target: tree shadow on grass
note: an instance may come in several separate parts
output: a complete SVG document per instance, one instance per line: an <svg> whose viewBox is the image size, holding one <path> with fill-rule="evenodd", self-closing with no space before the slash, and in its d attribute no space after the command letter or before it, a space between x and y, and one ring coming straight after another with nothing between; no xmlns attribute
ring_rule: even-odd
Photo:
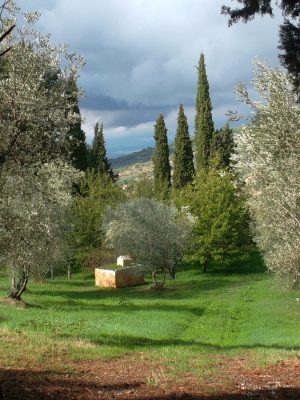
<svg viewBox="0 0 300 400"><path fill-rule="evenodd" d="M239 390L234 387L231 393L227 390L221 393L210 395L202 395L201 392L206 389L205 385L201 387L187 385L184 389L175 383L172 385L172 389L157 387L148 387L146 376L138 379L124 375L120 373L111 380L102 373L106 371L99 370L97 378L84 372L70 375L65 373L60 373L53 371L44 371L8 369L0 369L0 400L15 400L19 399L26 400L40 399L47 400L62 399L67 400L96 399L100 398L106 400L117 398L124 400L129 400L133 398L137 400L172 400L176 399L203 400L248 400L248 398L269 400L273 399L288 400L298 400L300 397L300 387L262 389L258 388L249 390Z"/></svg>
<svg viewBox="0 0 300 400"><path fill-rule="evenodd" d="M0 400L15 400L19 399L26 400L41 399L46 400L63 399L68 400L81 399L102 398L99 394L113 394L113 392L119 393L125 391L133 390L141 386L141 382L131 383L122 382L121 378L119 383L113 384L107 383L103 384L97 383L93 380L83 379L77 374L73 374L70 378L69 374L52 371L21 370L5 369L0 369ZM93 397L89 397L92 393ZM101 375L101 370L98 374Z"/></svg>
<svg viewBox="0 0 300 400"><path fill-rule="evenodd" d="M165 312L170 313L170 318L173 312L177 314L179 313L190 314L200 317L204 314L204 308L198 307L192 307L184 305L180 305L154 304L148 303L140 305L136 304L132 304L130 301L121 301L117 304L106 304L84 305L84 311L88 313L89 312L97 312L97 317L100 318L102 313L106 315L112 315L115 313L122 314L122 313L126 314L130 313L131 314L148 311ZM74 307L75 304L73 302L69 302L69 304L59 306L55 308L61 311L77 311ZM43 306L45 307L40 306L36 307L42 309L46 309L49 307ZM35 305L29 305L28 308L35 308ZM1 318L0 321L1 324Z"/></svg>
<svg viewBox="0 0 300 400"><path fill-rule="evenodd" d="M142 300L149 299L171 299L182 300L196 297L206 292L218 289L228 288L237 285L237 283L224 277L219 279L215 277L209 278L206 277L206 280L201 280L193 279L188 282L182 282L178 281L168 283L167 287L163 290L152 290L151 285L145 285L134 287L130 287L117 289L113 288L98 288L94 286L88 288L85 286L83 290L79 290L79 286L70 286L68 290L58 288L51 290L41 290L40 294L47 296L53 296L53 301L55 304L55 296L77 301L98 301L110 299ZM38 295L40 290L36 291L32 290L32 293L36 292Z"/></svg>
<svg viewBox="0 0 300 400"><path fill-rule="evenodd" d="M191 394L187 393L179 394L174 393L170 394L155 396L150 396L136 397L135 400L173 400L177 399L186 400L249 400L250 398L260 400L300 400L300 388L278 388L276 389L257 389L242 393L224 393L216 395L203 395Z"/></svg>
<svg viewBox="0 0 300 400"><path fill-rule="evenodd" d="M229 345L220 345L208 343L200 340L186 340L178 338L157 339L153 339L145 337L122 335L99 334L99 338L95 339L88 337L81 337L81 339L86 340L97 345L119 346L133 351L137 349L144 348L158 349L162 347L175 346L184 348L185 347L192 347L195 349L204 349L214 353L215 352L221 352L233 350L253 350L264 349L290 351L300 351L300 346L288 346L280 345L276 343L272 344L255 343L250 345L245 344ZM60 338L66 338L63 334Z"/></svg>
<svg viewBox="0 0 300 400"><path fill-rule="evenodd" d="M228 257L222 262L209 262L207 273L204 275L243 275L260 274L264 274L267 270L264 264L262 257L257 249L250 249L244 253L236 256ZM179 266L179 271L187 271L194 270L203 275L202 270L202 265L198 262L186 262Z"/></svg>

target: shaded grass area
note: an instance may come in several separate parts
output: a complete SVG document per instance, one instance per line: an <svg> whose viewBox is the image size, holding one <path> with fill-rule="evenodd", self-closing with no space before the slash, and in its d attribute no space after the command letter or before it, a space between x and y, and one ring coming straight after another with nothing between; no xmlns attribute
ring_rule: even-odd
<svg viewBox="0 0 300 400"><path fill-rule="evenodd" d="M0 303L0 365L7 367L26 363L31 366L42 362L50 357L55 358L60 362L61 358L109 358L128 353L145 354L149 357L158 358L178 369L204 370L218 362L218 356L234 357L243 355L251 362L262 364L286 358L300 358L300 304L295 300L300 296L299 292L285 290L275 283L270 275L266 273L258 254L252 253L248 258L232 260L222 265L212 265L209 272L203 275L198 264L183 263L178 270L176 280L168 282L168 288L162 291L152 290L149 277L145 286L117 289L99 289L94 286L94 277L88 273L75 275L70 282L63 277L40 284L31 284L23 299L30 305L23 310ZM7 281L3 276L0 280L0 297L5 295Z"/></svg>

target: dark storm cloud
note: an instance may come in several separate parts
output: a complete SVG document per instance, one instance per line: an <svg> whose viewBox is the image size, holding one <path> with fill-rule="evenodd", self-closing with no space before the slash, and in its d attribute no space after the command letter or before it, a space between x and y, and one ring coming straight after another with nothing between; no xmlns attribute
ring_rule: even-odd
<svg viewBox="0 0 300 400"><path fill-rule="evenodd" d="M129 108L129 107L126 101L118 101L111 97L100 93L94 93L96 94L90 93L86 98L82 99L81 104L82 102L82 106L86 107L92 110L104 110L106 111L111 110L109 111L116 110L125 110Z"/></svg>
<svg viewBox="0 0 300 400"><path fill-rule="evenodd" d="M227 1L194 0L86 0L83 4L82 0L31 0L30 7L41 10L42 16L39 25L40 29L51 34L55 42L69 43L71 48L86 57L87 63L81 74L80 83L86 91L86 98L81 101L81 110L85 120L85 129L90 140L93 126L97 120L102 121L106 128L107 141L115 141L114 150L119 144L131 142L133 147L145 143L152 143L153 125L158 113L163 112L168 123L170 139L174 136L178 104L183 103L187 111L191 132L193 132L194 107L197 77L197 65L200 53L204 51L216 126L222 125L226 120L225 112L229 109L242 109L236 101L233 89L238 80L249 82L252 72L251 60L256 56L264 57L274 64L277 60L277 37L278 17L258 19L248 24L237 24L229 29L225 17L220 15L220 6ZM20 0L22 7L28 7L28 1Z"/></svg>

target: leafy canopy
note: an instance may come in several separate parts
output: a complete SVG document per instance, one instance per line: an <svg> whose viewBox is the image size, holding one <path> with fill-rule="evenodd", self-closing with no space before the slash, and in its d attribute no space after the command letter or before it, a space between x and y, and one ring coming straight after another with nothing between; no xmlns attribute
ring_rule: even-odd
<svg viewBox="0 0 300 400"><path fill-rule="evenodd" d="M109 243L111 243L118 254L129 254L137 264L141 264L152 272L154 283L157 284L156 275L159 271L163 273L163 284L167 273L174 275L174 269L177 263L182 257L187 243L189 232L189 227L188 220L176 212L175 208L166 205L154 200L141 198L135 199L120 205L114 210L109 210L106 225L106 235Z"/></svg>
<svg viewBox="0 0 300 400"><path fill-rule="evenodd" d="M300 119L299 106L295 101L295 97L291 89L291 83L286 74L279 70L271 68L266 64L257 59L254 81L256 91L262 101L255 101L251 99L245 86L241 84L237 89L241 99L252 109L253 117L252 121L241 130L240 134L235 136L236 148L236 154L234 158L236 171L245 183L245 188L248 198L248 203L253 221L254 238L263 254L265 262L270 271L274 272L280 279L296 287L300 287L300 196L300 144L299 135Z"/></svg>
<svg viewBox="0 0 300 400"><path fill-rule="evenodd" d="M197 174L195 179L193 185L189 185L179 193L177 193L176 204L187 209L193 218L191 251L194 259L202 263L204 272L210 260L221 261L226 257L230 255L237 254L245 243L249 241L248 230L248 219L244 200L235 187L232 175L228 173L224 174L220 174L217 170L211 168L207 170L200 170Z"/></svg>

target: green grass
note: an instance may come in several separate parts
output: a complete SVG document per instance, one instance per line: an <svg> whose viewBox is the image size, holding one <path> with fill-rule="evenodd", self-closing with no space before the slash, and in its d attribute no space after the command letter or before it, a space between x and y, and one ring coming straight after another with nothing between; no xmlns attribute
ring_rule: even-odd
<svg viewBox="0 0 300 400"><path fill-rule="evenodd" d="M69 281L63 277L40 284L30 283L29 288L22 298L30 305L24 309L0 304L0 365L7 366L42 363L50 357L72 359L109 358L129 353L138 353L171 365L177 370L184 369L202 370L222 357L244 356L251 363L259 364L273 362L285 358L300 358L300 304L296 300L300 295L299 291L289 291L276 284L271 276L263 271L259 257L254 253L248 259L235 261L221 266L214 265L208 274L202 274L198 265L182 264L175 281L168 281L166 291L151 290L149 278L145 286L121 289L101 289L94 287L94 277L88 273L77 274ZM4 276L0 280L0 296L5 296L7 280Z"/></svg>

